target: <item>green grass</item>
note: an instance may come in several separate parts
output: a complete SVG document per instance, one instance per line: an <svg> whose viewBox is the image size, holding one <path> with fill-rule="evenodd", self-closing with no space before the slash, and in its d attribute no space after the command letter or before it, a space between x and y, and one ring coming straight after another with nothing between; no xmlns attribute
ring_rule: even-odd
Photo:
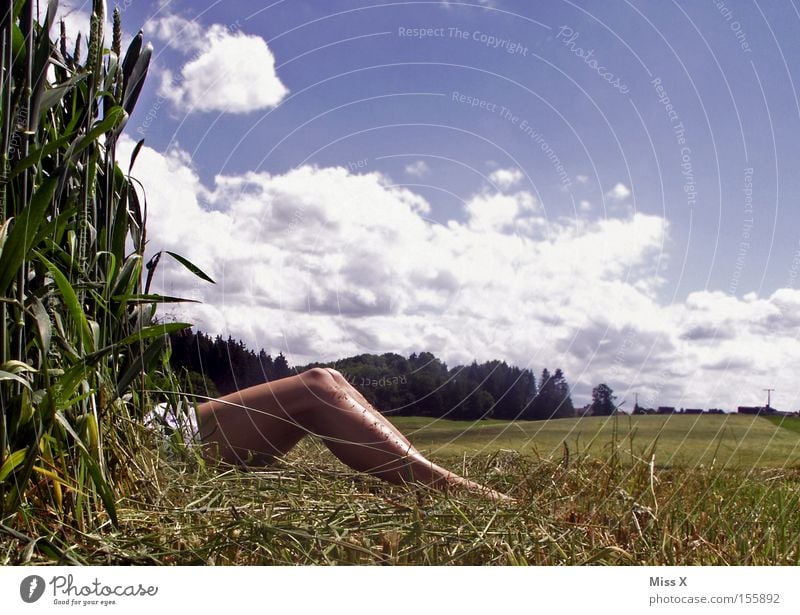
<svg viewBox="0 0 800 615"><path fill-rule="evenodd" d="M391 418L421 451L440 457L451 458L510 450L544 459L561 458L566 443L571 455L586 455L595 459L608 458L614 440L622 462L629 462L642 457L649 462L651 453L655 453L655 463L661 467L692 467L700 464L719 467L733 467L742 469L800 467L800 436L787 429L782 429L758 416L735 415L676 415L597 417L529 422L482 421L472 422L438 420L416 417ZM799 431L800 420L791 424Z"/></svg>
<svg viewBox="0 0 800 615"><path fill-rule="evenodd" d="M800 417L765 416L764 418L775 425L800 434Z"/></svg>
<svg viewBox="0 0 800 615"><path fill-rule="evenodd" d="M404 418L396 422L413 431L412 440L429 442L432 458L471 478L513 495L517 503L499 505L471 495L445 495L420 488L392 486L343 466L317 441L305 440L275 467L253 473L208 468L190 455L168 455L155 443L137 452L130 462L151 478L117 500L118 528L100 513L93 531L58 522L47 523L47 510L30 506L23 509L26 530L11 534L0 526L0 564L71 562L90 564L439 564L477 564L800 565L800 469L784 467L661 466L623 454L624 440L615 440L601 419L520 425L524 429L542 428L533 440L553 444L549 458L532 452L498 451L497 441L481 443L471 429L464 441L450 441L467 425ZM762 447L775 432L797 440L795 433L749 417L700 417L704 429L726 424L738 438L749 427ZM595 442L592 455L565 454L557 445L569 425L582 430L600 426L603 439ZM673 430L672 441L692 440L700 433L693 417L671 417L660 434ZM656 433L666 417L642 417L631 422L643 435ZM461 447L468 441L481 449L465 456ZM502 423L489 423L480 429L502 430Z"/></svg>

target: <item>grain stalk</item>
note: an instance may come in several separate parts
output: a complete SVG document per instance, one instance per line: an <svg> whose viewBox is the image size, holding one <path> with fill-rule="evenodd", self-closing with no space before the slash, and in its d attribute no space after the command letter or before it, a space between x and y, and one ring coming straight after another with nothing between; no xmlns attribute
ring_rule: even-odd
<svg viewBox="0 0 800 615"><path fill-rule="evenodd" d="M145 218L133 179L117 165L115 144L136 103L149 66L151 48L142 46L142 33L134 39L121 65L119 60L121 24L115 12L113 51L106 51L103 34L105 11L103 0L93 2L87 59L81 64L80 41L69 55L63 23L56 44L49 38L59 3L50 0L43 20L35 13L33 0L3 3L0 42L3 93L0 101L2 174L0 221L0 387L0 523L12 528L16 524L31 525L28 509L81 529L107 521L117 524L116 500L137 478L126 461L143 440L130 426L141 421L152 400L145 392L173 382L163 358L167 334L188 326L182 323L163 324L156 319L156 305L169 299L145 293L142 277L145 242ZM123 162L128 170L134 161Z"/></svg>

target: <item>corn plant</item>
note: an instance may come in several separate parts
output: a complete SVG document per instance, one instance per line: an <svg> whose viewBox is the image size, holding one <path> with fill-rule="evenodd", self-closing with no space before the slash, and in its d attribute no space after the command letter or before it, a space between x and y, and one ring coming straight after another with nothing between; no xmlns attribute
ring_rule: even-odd
<svg viewBox="0 0 800 615"><path fill-rule="evenodd" d="M136 435L128 426L140 423L150 403L145 391L157 388L165 368L166 335L188 325L157 321L156 304L175 299L149 293L149 280L157 261L144 263L147 205L130 173L142 143L137 144L130 161L118 166L115 155L117 141L137 101L148 70L152 50L139 32L122 58L119 11L115 11L111 48L105 48L103 0L94 0L88 44L69 45L62 22L60 35L51 38L58 1L50 0L44 16L37 14L39 3L32 0L3 1L0 39L2 83L0 157L0 334L0 529L28 525L33 514L73 523L80 529L104 516L116 525L115 494L136 477L130 461Z"/></svg>

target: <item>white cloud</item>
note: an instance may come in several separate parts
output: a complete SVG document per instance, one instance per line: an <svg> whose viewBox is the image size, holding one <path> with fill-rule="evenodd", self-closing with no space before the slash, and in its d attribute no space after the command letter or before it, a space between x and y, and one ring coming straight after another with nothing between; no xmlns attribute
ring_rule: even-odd
<svg viewBox="0 0 800 615"><path fill-rule="evenodd" d="M592 207L592 203L586 200L581 200L579 203L579 210L582 212L586 212L591 211Z"/></svg>
<svg viewBox="0 0 800 615"><path fill-rule="evenodd" d="M154 37L165 42L170 47L183 53L193 53L192 57L182 66L177 75L172 70L164 69L159 93L183 111L216 111L234 113L245 113L277 106L289 92L275 72L275 59L263 38L228 29L218 23L206 28L199 24L171 14L151 23Z"/></svg>
<svg viewBox="0 0 800 615"><path fill-rule="evenodd" d="M506 190L519 184L522 180L524 176L520 169L516 168L509 168L505 169L501 168L494 171L489 175L489 179L491 182L502 190Z"/></svg>
<svg viewBox="0 0 800 615"><path fill-rule="evenodd" d="M469 227L476 230L491 230L495 231L508 230L513 227L516 223L525 221L524 214L533 212L537 209L535 197L527 192L521 191L514 194L489 193L489 192L473 196L465 205Z"/></svg>
<svg viewBox="0 0 800 615"><path fill-rule="evenodd" d="M162 41L171 48L184 52L201 50L204 46L206 34L199 22L188 20L177 15L166 15L147 24L151 30L151 36Z"/></svg>
<svg viewBox="0 0 800 615"><path fill-rule="evenodd" d="M575 178L578 183L584 184L588 182L588 176L584 175L577 175Z"/></svg>
<svg viewBox="0 0 800 615"><path fill-rule="evenodd" d="M681 359L685 370L693 375L687 385L704 393L707 404L713 403L715 396L730 399L730 406L764 404L762 388L775 387L781 391L784 402L793 404L788 409L795 409L798 404L795 369L800 359L800 347L797 343L797 332L800 325L800 291L785 288L776 290L770 297L756 298L752 295L738 298L719 291L701 291L690 294L684 303L665 310L671 318L682 350ZM696 393L689 388L687 396Z"/></svg>
<svg viewBox="0 0 800 615"><path fill-rule="evenodd" d="M409 175L421 178L430 174L430 168L426 162L422 160L418 160L405 166L405 173Z"/></svg>
<svg viewBox="0 0 800 615"><path fill-rule="evenodd" d="M467 220L435 224L426 219L427 201L376 172L354 176L345 169L304 166L280 175L253 172L238 176L216 176L213 186L203 186L184 152L159 153L144 146L133 170L148 190L150 250L170 249L186 256L218 281L215 287L198 280L179 266L162 260L154 289L205 301L176 308L207 332L243 338L252 347L285 352L295 364L367 353L432 351L450 363L497 358L534 369L562 367L577 391L576 401L584 402L593 385L606 381L622 400L638 391L641 404L704 407L759 403L763 387L795 392L800 350L795 338L800 327L800 290L782 289L765 298L749 294L746 300L711 291L693 292L684 302L663 306L657 298L664 281L658 273L669 228L662 217L635 213L622 218L545 220L531 194L480 193L467 201ZM134 141L125 137L118 148L122 160L126 159Z"/></svg>
<svg viewBox="0 0 800 615"><path fill-rule="evenodd" d="M624 184L619 182L605 195L610 198L618 201L622 201L626 199L631 195L631 190Z"/></svg>

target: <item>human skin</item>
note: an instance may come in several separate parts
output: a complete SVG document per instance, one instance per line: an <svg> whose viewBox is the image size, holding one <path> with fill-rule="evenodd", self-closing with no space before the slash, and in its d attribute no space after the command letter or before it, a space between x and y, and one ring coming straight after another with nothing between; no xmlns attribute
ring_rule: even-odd
<svg viewBox="0 0 800 615"><path fill-rule="evenodd" d="M352 468L396 484L422 483L440 490L457 489L478 493L496 501L512 500L507 496L457 475L426 459L391 422L370 405L364 397L335 369L313 368L301 374L251 387L201 404L197 411L204 454L208 459L251 468L265 466L290 450L307 434L318 436L337 458Z"/></svg>

